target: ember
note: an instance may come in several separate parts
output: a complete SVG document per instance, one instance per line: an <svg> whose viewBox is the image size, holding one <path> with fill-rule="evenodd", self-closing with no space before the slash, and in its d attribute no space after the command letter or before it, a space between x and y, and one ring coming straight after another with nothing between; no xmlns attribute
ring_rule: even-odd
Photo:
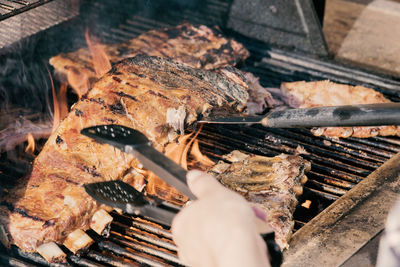
<svg viewBox="0 0 400 267"><path fill-rule="evenodd" d="M301 206L306 208L309 209L311 204L312 204L311 200L305 200L301 205Z"/></svg>

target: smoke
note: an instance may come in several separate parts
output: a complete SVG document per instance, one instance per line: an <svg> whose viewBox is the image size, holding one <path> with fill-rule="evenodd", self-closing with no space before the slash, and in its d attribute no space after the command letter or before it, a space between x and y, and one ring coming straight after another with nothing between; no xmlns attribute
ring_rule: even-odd
<svg viewBox="0 0 400 267"><path fill-rule="evenodd" d="M176 12L182 12L186 9L197 10L204 6L203 1L199 0L173 0L169 1L159 0L135 0L131 1L117 0L102 0L94 4L89 1L80 1L80 16L64 25L58 25L36 35L25 39L14 45L5 52L0 50L0 152L11 149L16 145L25 141L27 134L31 133L36 138L46 137L53 120L53 108L50 77L47 70L49 58L61 52L73 51L85 45L83 35L84 29L89 28L94 35L101 36L103 32L118 25L135 14L140 14L158 21L162 18L170 19L169 10ZM101 38L105 43L110 40ZM59 89L58 83L54 88Z"/></svg>
<svg viewBox="0 0 400 267"><path fill-rule="evenodd" d="M6 128L2 129L0 132L0 152L9 151L13 149L18 145L22 143L27 140L27 136L30 132L35 139L47 138L51 134L52 130L52 122L49 120L41 120L33 122L34 121L30 120L23 116L18 116L13 122L8 124Z"/></svg>
<svg viewBox="0 0 400 267"><path fill-rule="evenodd" d="M0 57L0 152L13 149L15 146L25 141L28 133L31 133L34 137L39 138L47 137L49 134L48 130L53 117L51 98L51 85L48 72L46 68L48 64L40 56L35 49L36 43L24 44L24 48L17 47L12 51Z"/></svg>

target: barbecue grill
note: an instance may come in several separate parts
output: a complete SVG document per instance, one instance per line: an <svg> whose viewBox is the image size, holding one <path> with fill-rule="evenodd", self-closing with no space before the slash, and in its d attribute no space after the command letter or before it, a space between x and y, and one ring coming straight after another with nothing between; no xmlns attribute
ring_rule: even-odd
<svg viewBox="0 0 400 267"><path fill-rule="evenodd" d="M384 226L384 221L400 187L399 183L400 167L395 163L399 161L400 137L376 137L365 139L350 138L336 139L315 136L307 129L270 129L259 126L227 125L220 126L205 125L198 137L201 151L215 161L222 160L222 156L236 149L247 152L268 156L284 153L292 154L301 153L302 157L313 163L295 214L295 233L285 254L284 266L317 265L332 266L342 264L370 240L380 233ZM67 52L86 45L83 36L83 29L89 26L103 43L113 43L128 40L148 30L178 24L185 20L210 26L219 25L225 34L244 44L251 56L239 68L258 76L263 87L279 87L282 82L305 80L310 81L325 79L337 82L374 88L393 101L400 101L400 80L393 77L375 74L331 61L324 51L323 40L310 42L310 47L283 47L282 43L274 42L254 33L246 35L245 28L234 16L240 1L221 0L194 1L188 2L172 1L172 8L166 8L160 0L146 6L140 1L133 1L128 4L123 1L82 1L81 5L72 5L72 1L0 1L0 53L5 59L27 50L32 44L47 47L36 51L36 57L23 58L29 62L44 61L60 52ZM112 212L113 220L110 237L104 238L91 231L87 232L96 242L82 255L73 255L65 249L68 256L68 264L76 266L181 266L170 233L165 226L140 218ZM14 151L2 153L0 165L0 182L4 191L15 183L26 171L26 165L21 163L30 161L34 158L17 147ZM3 36L21 26L17 19L29 12L37 12L43 16L58 9L70 15L52 15L58 19L37 30L22 34L3 43ZM15 247L9 249L1 248L0 260L4 265L21 266L49 265L39 254L25 253ZM319 35L316 28L308 27L308 37L313 38ZM300 9L310 5L310 1L294 1ZM43 9L53 3L58 3L63 8ZM307 208L300 204L307 200L311 200L311 206ZM14 43L30 36L33 41ZM313 47L318 47L317 55L309 54ZM270 7L271 12L279 10L280 6ZM0 60L0 64L6 64L8 60ZM114 12L109 15L110 6ZM308 21L305 25L315 25ZM5 32L3 25L8 25ZM62 21L67 22L54 26ZM17 87L21 88L20 80Z"/></svg>

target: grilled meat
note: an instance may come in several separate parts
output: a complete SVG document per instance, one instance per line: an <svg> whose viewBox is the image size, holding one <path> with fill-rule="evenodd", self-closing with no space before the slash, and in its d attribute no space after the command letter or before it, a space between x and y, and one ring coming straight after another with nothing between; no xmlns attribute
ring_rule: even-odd
<svg viewBox="0 0 400 267"><path fill-rule="evenodd" d="M203 25L193 25L189 23L184 23L175 27L152 30L142 34L137 37L126 42L104 46L105 52L113 64L123 59L141 54L152 56L164 57L173 59L178 62L183 63L194 68L199 68L208 70L233 65L249 56L249 52L239 43L231 39L224 38L218 30L214 28L209 28ZM96 73L90 52L87 48L83 48L74 52L58 55L50 59L50 63L55 69L61 78L65 80L69 72L81 73L81 77L87 77L92 82L99 78Z"/></svg>
<svg viewBox="0 0 400 267"><path fill-rule="evenodd" d="M384 95L372 89L361 86L354 86L334 83L326 80L327 81L307 82L302 81L298 82L282 83L281 89L285 95L287 100L286 102L292 107L304 108L326 106L343 105L362 104L385 103L392 102L385 98ZM312 129L313 134L317 136L322 135L332 137L352 137L366 138L379 135L383 136L396 135L400 135L400 127L391 125L393 126L363 127L324 127Z"/></svg>
<svg viewBox="0 0 400 267"><path fill-rule="evenodd" d="M238 151L233 151L224 158L232 163L228 163L221 161L212 168L210 172L215 175L220 182L229 188L243 195L248 201L264 210L267 214L268 222L275 232L275 238L278 245L283 249L288 247L288 241L292 233L294 225L293 214L298 202L296 197L302 194L302 185L308 180L304 173L310 170L310 163L296 155L286 155L282 154L272 158L255 155L248 155Z"/></svg>
<svg viewBox="0 0 400 267"><path fill-rule="evenodd" d="M102 77L82 99L72 107L71 111L48 140L39 156L35 159L32 171L24 183L3 199L0 206L0 221L11 242L25 251L35 251L39 245L53 241L61 244L67 235L77 229L87 230L92 216L100 207L85 192L82 184L106 180L121 179L127 182L126 173L131 178L130 167L140 165L132 156L123 153L109 145L102 145L79 133L82 128L100 124L119 124L134 128L144 133L162 151L164 145L177 136L174 125L181 125L182 119L186 125L194 122L199 114L206 115L214 109L224 109L229 112L242 111L248 98L248 87L243 74L239 71L231 67L215 72L194 69L170 60L142 55L122 61L115 65L109 73ZM169 123L165 123L168 114L172 114Z"/></svg>

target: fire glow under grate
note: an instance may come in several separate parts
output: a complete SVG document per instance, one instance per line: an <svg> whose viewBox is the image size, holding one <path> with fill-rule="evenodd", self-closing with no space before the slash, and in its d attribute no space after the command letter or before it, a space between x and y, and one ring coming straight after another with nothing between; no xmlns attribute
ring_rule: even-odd
<svg viewBox="0 0 400 267"><path fill-rule="evenodd" d="M323 210L333 203L389 159L400 151L400 137L377 137L365 139L350 138L344 139L335 139L313 136L308 129L269 129L258 126L220 126L206 125L200 133L198 138L202 152L215 161L221 160L223 155L235 149L267 156L272 156L282 153L294 154L299 152L306 159L312 162L312 169L307 175L309 179L305 186L295 214L295 230L299 229ZM134 218L113 212L114 221L111 227L111 234L109 238L103 238L89 231L89 235L97 242L84 254L79 256L68 253L69 264L80 266L157 266L180 265L176 253L176 248L171 240L171 235L167 228L139 218ZM281 82L288 81L330 79L335 82L364 85L378 89L393 101L400 101L400 82L392 79L370 74L364 72L274 49L261 42L227 31L233 37L249 49L251 56L240 68L251 72L259 77L262 85L268 87L279 87ZM158 20L149 19L145 16L134 15L116 28L103 28L101 38L109 43L125 41L151 29L174 25L185 19L195 23L214 24L223 25L223 14L229 6L228 1L208 1L208 15L201 18L201 13L189 11L182 13L172 11ZM48 265L39 255L24 253L13 247L11 256L3 249L0 259L4 264L23 266ZM0 165L1 184L5 190L15 182L15 178L24 175L25 166L17 166L3 155ZM309 208L300 205L307 200L312 201ZM24 154L25 161L32 161L32 157ZM207 21L210 16L214 20Z"/></svg>

